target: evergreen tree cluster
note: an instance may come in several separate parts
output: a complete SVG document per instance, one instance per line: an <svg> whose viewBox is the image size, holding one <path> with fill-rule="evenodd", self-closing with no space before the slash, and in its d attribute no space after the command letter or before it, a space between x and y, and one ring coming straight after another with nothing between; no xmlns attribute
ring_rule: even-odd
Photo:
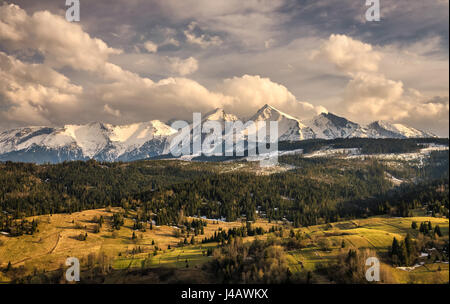
<svg viewBox="0 0 450 304"><path fill-rule="evenodd" d="M217 242L223 244L228 241L237 237L243 237L261 235L265 234L267 232L261 227L257 227L253 228L250 222L247 222L245 226L231 228L226 232L222 230L216 231L214 233L211 237L202 239L202 243Z"/></svg>
<svg viewBox="0 0 450 304"><path fill-rule="evenodd" d="M409 266L413 265L416 261L417 257L416 244L408 233L403 241L399 241L394 237L390 252L390 256L394 265L403 266Z"/></svg>

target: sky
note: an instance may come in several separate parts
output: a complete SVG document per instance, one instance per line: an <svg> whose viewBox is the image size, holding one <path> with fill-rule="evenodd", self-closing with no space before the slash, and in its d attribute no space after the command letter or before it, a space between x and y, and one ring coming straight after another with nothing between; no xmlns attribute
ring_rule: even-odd
<svg viewBox="0 0 450 304"><path fill-rule="evenodd" d="M380 0L380 21L366 21L365 14L368 7L365 0L171 0L80 0L80 22L68 22L65 18L67 8L64 0L0 1L0 129L34 125L58 126L98 121L115 124L124 124L158 119L165 122L175 119L191 120L193 112L206 112L220 107L243 118L249 117L266 103L301 119L308 119L322 112L330 112L362 124L380 120L406 124L445 137L449 136L449 0Z"/></svg>

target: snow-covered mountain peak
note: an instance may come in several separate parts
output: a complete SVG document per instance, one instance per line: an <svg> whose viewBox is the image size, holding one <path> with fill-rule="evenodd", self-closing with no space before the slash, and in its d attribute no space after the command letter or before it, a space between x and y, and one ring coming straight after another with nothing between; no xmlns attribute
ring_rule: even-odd
<svg viewBox="0 0 450 304"><path fill-rule="evenodd" d="M0 154L16 151L22 151L36 148L54 151L65 151L70 154L80 157L80 153L84 158L97 158L109 160L114 160L124 154L139 148L145 144L155 140L160 143L177 131L159 120L154 120L149 122L135 123L124 125L115 125L98 122L89 123L82 125L70 124L66 125L61 128L39 127L20 128L6 131L0 133Z"/></svg>
<svg viewBox="0 0 450 304"><path fill-rule="evenodd" d="M322 113L318 115L321 118L325 119L329 122L333 123L335 126L340 127L346 127L348 124L357 125L356 123L350 121L345 118L338 116L332 113L328 112L329 113Z"/></svg>
<svg viewBox="0 0 450 304"><path fill-rule="evenodd" d="M177 132L169 126L162 122L158 120L154 120L148 122L136 123L125 125L110 125L110 139L112 142L123 143L141 143L151 139L155 137L160 137L169 136Z"/></svg>
<svg viewBox="0 0 450 304"><path fill-rule="evenodd" d="M300 120L290 115L283 112L268 104L266 104L261 108L257 111L257 113L249 120L256 121L279 121L284 119L293 120L299 122L300 122Z"/></svg>
<svg viewBox="0 0 450 304"><path fill-rule="evenodd" d="M146 158L167 153L170 140L179 133L166 124L158 120L134 123L122 125L116 125L99 122L94 122L82 125L70 124L60 127L23 127L0 132L0 160L44 162L58 162L66 160L85 160L89 158L110 161L120 160L125 161ZM361 137L372 138L416 138L437 137L433 134L419 130L402 124L383 121L376 121L365 127L332 113L323 113L303 123L298 119L277 109L270 105L266 104L249 119L255 122L263 122L274 121L278 122L278 141L295 141L307 139L322 138L327 139ZM204 115L203 121L219 121L224 131L225 122L239 120L235 115L226 113L223 109L219 108ZM242 131L243 138L250 138L251 133L262 129L263 125L258 123L257 130L249 127Z"/></svg>
<svg viewBox="0 0 450 304"><path fill-rule="evenodd" d="M257 112L250 120L255 122L264 121L278 121L278 137L279 141L293 141L297 140L310 139L315 137L311 129L303 124L300 120L292 116L281 111L270 105L266 104L260 109Z"/></svg>
<svg viewBox="0 0 450 304"><path fill-rule="evenodd" d="M367 137L366 132L359 124L350 121L345 118L336 115L332 113L321 113L305 123L315 132L317 138L331 139L336 138L361 137Z"/></svg>
<svg viewBox="0 0 450 304"><path fill-rule="evenodd" d="M84 155L91 158L103 149L104 149L109 142L109 138L111 133L109 128L102 123L97 122L93 122L85 125L66 125L63 132L58 132L61 136L61 138L65 138L70 137L81 149Z"/></svg>
<svg viewBox="0 0 450 304"><path fill-rule="evenodd" d="M204 117L203 121L211 120L209 121L237 121L238 119L238 117L233 114L227 114L223 108L216 108L216 109L212 111L205 114L205 119Z"/></svg>
<svg viewBox="0 0 450 304"><path fill-rule="evenodd" d="M433 137L437 136L429 132L425 132L399 123L392 123L387 121L381 120L370 123L367 128L370 133L371 137L394 138L416 138Z"/></svg>

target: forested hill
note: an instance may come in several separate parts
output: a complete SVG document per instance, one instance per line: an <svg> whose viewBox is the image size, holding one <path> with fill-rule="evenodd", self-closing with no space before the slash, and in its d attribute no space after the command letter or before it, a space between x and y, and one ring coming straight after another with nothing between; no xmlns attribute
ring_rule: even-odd
<svg viewBox="0 0 450 304"><path fill-rule="evenodd" d="M158 224L169 224L177 221L181 209L185 215L196 215L211 218L225 218L231 222L244 215L249 221L259 216L275 220L286 219L299 226L336 221L342 218L360 217L375 214L407 215L410 209L426 205L437 213L448 216L448 151L433 153L424 167L418 168L404 164L392 167L374 160L316 159L306 159L299 156L282 157L280 161L291 165L294 169L269 175L259 175L244 169L252 164L247 162L213 163L170 161L140 161L129 163L104 163L93 161L68 162L56 165L39 165L19 163L0 163L0 211L2 222L0 230L8 230L7 221L32 215L71 212L108 206L121 206L127 209L139 209L144 220L154 219ZM413 182L421 187L394 187L390 176L401 177L405 185ZM416 193L417 189L428 194ZM424 198L418 201L417 197Z"/></svg>

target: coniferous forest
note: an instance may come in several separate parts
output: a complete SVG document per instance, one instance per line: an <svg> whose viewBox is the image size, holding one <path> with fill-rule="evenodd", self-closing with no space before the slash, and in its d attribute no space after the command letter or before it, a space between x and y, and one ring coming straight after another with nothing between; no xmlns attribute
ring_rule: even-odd
<svg viewBox="0 0 450 304"><path fill-rule="evenodd" d="M279 161L294 169L268 175L257 174L243 170L228 170L227 166L219 163L187 162L171 160L152 160L127 163L105 163L92 160L85 162L81 161L42 165L6 162L0 164L0 230L18 233L33 233L35 224L24 221L19 223L15 220L35 215L74 212L111 206L118 206L128 209L140 210L144 220L153 220L159 225L178 223L181 209L185 216L202 216L213 219L223 218L230 222L243 217L252 222L257 216L273 220L291 221L295 227L300 227L374 215L409 216L412 209L425 206L430 214L439 214L448 217L448 151L434 152L423 166L419 167L407 165L393 167L371 158L364 160L353 160L330 158L309 159L294 155L284 156ZM396 187L387 176L395 176L407 181Z"/></svg>

